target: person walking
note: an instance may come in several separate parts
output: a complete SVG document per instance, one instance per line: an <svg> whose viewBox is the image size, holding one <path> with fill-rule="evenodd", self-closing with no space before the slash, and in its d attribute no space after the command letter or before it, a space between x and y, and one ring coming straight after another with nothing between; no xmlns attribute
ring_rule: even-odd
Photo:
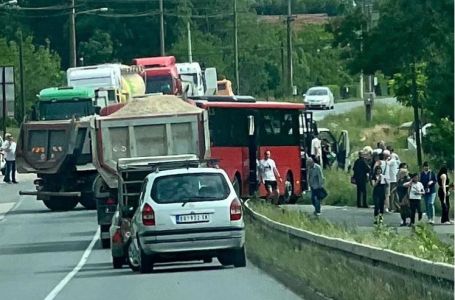
<svg viewBox="0 0 455 300"><path fill-rule="evenodd" d="M357 192L357 207L359 208L361 207L368 208L366 191L366 186L368 179L368 175L370 171L370 168L367 163L364 157L364 153L360 150L358 154L359 155L358 159L354 162L353 171L353 178L355 181Z"/></svg>
<svg viewBox="0 0 455 300"><path fill-rule="evenodd" d="M444 166L440 168L437 177L439 189L438 187L438 197L441 203L442 212L441 217L441 224L451 224L449 217L449 211L450 207L449 196L450 194L449 189L450 185L450 181L448 177L448 172L447 168Z"/></svg>
<svg viewBox="0 0 455 300"><path fill-rule="evenodd" d="M385 196L385 192L386 184L382 182L384 182L384 178L385 176L381 167L377 165L374 170L374 174L371 181L373 186L373 190L374 212L374 224L380 224L383 222L384 206Z"/></svg>
<svg viewBox="0 0 455 300"><path fill-rule="evenodd" d="M421 208L420 203L422 197L425 193L424 187L420 181L419 180L419 174L417 173L412 173L414 174L410 174L411 180L403 185L405 187L409 187L409 200L410 204L411 216L410 217L411 221L410 225L413 226L415 223L415 214L417 210L418 216L418 220L420 221L422 217L422 212Z"/></svg>
<svg viewBox="0 0 455 300"><path fill-rule="evenodd" d="M423 169L420 175L420 181L424 187L426 193L423 195L428 221L429 224L434 224L434 219L433 221L435 211L434 207L434 203L436 195L436 191L435 186L437 181L436 176L434 172L430 170L428 162L423 162Z"/></svg>
<svg viewBox="0 0 455 300"><path fill-rule="evenodd" d="M16 151L16 144L11 134L6 132L5 136L5 140L2 145L1 149L4 151L5 155L5 159L6 163L4 180L3 181L7 183L13 183L17 184L16 177L16 165L15 161Z"/></svg>
<svg viewBox="0 0 455 300"><path fill-rule="evenodd" d="M312 158L307 158L308 175L308 179L309 185L311 189L311 200L315 210L314 213L318 217L321 213L321 200L327 196L327 193L324 188L324 180L325 180L323 175L321 166L315 162Z"/></svg>
<svg viewBox="0 0 455 300"><path fill-rule="evenodd" d="M276 166L275 161L271 157L271 152L268 150L264 152L264 158L259 163L260 176L260 180L265 186L267 192L266 199L271 201L273 203L278 204L279 190L277 182L277 177L281 183L282 179Z"/></svg>
<svg viewBox="0 0 455 300"><path fill-rule="evenodd" d="M397 177L397 190L396 190L400 207L400 214L402 221L401 226L407 226L407 218L410 218L410 213L409 192L409 188L404 186L404 184L410 181L409 172L406 164L402 163L400 166Z"/></svg>

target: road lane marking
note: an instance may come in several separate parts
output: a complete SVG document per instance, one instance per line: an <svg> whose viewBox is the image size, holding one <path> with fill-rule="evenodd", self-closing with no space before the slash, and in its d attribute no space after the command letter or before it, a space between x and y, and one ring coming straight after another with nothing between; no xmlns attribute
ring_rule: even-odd
<svg viewBox="0 0 455 300"><path fill-rule="evenodd" d="M70 281L80 270L85 264L86 263L95 244L99 238L100 236L100 228L98 227L97 231L93 237L91 242L83 254L79 262L73 270L65 276L53 290L48 294L44 300L53 300L58 294Z"/></svg>
<svg viewBox="0 0 455 300"><path fill-rule="evenodd" d="M14 207L16 203L14 202L9 202L5 203L0 203L0 221L4 219L5 215Z"/></svg>

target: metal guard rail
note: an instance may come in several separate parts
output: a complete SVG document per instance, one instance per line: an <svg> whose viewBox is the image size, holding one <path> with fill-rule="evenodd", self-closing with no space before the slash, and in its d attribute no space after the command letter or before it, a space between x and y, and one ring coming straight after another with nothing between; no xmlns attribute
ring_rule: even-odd
<svg viewBox="0 0 455 300"><path fill-rule="evenodd" d="M445 280L454 283L454 265L426 260L405 254L396 252L392 250L380 248L351 241L348 241L338 238L329 237L277 222L254 211L248 205L249 199L244 206L247 213L255 220L274 230L288 235L298 239L303 239L323 246L352 254L375 261L381 262L385 264L389 264L409 271L436 278Z"/></svg>

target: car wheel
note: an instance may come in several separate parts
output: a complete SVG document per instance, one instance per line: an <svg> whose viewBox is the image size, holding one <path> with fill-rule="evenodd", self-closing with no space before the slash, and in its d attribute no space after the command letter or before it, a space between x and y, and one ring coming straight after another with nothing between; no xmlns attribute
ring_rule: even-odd
<svg viewBox="0 0 455 300"><path fill-rule="evenodd" d="M53 211L66 211L71 210L76 207L78 203L78 199L79 198L54 196L55 197L51 197L47 200L43 200L44 205L48 208Z"/></svg>
<svg viewBox="0 0 455 300"><path fill-rule="evenodd" d="M233 263L234 267L238 268L241 267L246 267L246 261L245 248L243 247L240 249L233 250L232 256L233 258Z"/></svg>
<svg viewBox="0 0 455 300"><path fill-rule="evenodd" d="M136 272L140 270L140 264L137 247L135 246L135 242L131 240L130 240L127 245L128 253L127 262L130 268L133 272Z"/></svg>
<svg viewBox="0 0 455 300"><path fill-rule="evenodd" d="M113 255L112 260L114 270L115 269L120 269L122 268L124 263L125 263L125 258L123 257L114 257Z"/></svg>
<svg viewBox="0 0 455 300"><path fill-rule="evenodd" d="M140 273L146 274L149 273L153 272L154 263L153 259L154 258L150 255L145 254L139 244L138 249L139 247L140 256L140 260L139 269Z"/></svg>

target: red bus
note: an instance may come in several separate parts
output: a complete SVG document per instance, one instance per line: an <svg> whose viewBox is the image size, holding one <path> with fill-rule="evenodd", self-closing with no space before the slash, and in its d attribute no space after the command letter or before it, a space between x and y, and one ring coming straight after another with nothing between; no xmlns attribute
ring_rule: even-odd
<svg viewBox="0 0 455 300"><path fill-rule="evenodd" d="M273 102L255 101L254 97L242 96L205 96L192 98L198 106L208 111L211 143L211 157L219 161L219 166L226 171L238 193L242 198L254 193L257 185L256 170L257 160L262 159L266 150L270 150L283 181L279 186L280 193L284 201L289 201L292 196L298 197L306 187L306 176L302 176L304 170L301 157L302 141L299 129L303 118L307 116L303 113L304 105L295 103ZM262 197L266 194L264 186L260 185L259 193Z"/></svg>

